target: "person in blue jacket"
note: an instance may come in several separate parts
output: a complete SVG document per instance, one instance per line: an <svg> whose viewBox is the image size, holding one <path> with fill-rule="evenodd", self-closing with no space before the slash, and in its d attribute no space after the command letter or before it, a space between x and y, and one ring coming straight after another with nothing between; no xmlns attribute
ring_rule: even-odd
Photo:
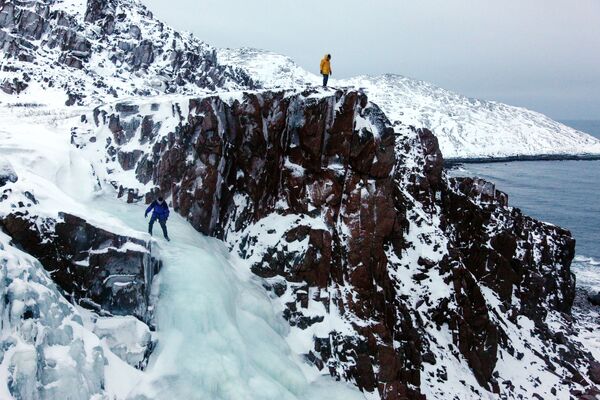
<svg viewBox="0 0 600 400"><path fill-rule="evenodd" d="M167 204L162 197L158 197L158 199L152 202L145 212L145 218L152 210L152 215L149 222L149 226L148 231L151 236L152 234L153 226L156 220L158 220L163 232L164 237L168 241L170 241L167 230L166 223L170 213L169 208Z"/></svg>

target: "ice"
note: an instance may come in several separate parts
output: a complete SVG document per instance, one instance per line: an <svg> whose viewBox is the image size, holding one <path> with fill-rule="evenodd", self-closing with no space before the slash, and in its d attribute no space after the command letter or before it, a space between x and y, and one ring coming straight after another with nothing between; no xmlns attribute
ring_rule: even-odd
<svg viewBox="0 0 600 400"><path fill-rule="evenodd" d="M0 303L0 350L0 398L5 399L34 400L41 399L56 400L63 399L86 400L103 393L103 387L105 383L104 366L107 362L104 356L104 351L98 339L83 327L73 307L65 300L42 267L32 258L9 244L11 238L0 232L0 292L5 300Z"/></svg>
<svg viewBox="0 0 600 400"><path fill-rule="evenodd" d="M221 241L200 235L181 216L173 215L168 224L172 241L168 243L159 238L160 253L165 264L161 274L161 292L157 312L158 344L144 377L130 397L136 399L206 398L215 399L317 399L326 397L332 399L364 399L363 394L356 389L325 376L306 376L303 370L305 363L300 356L292 351L288 340L289 326L277 312L258 278L251 274L245 262L230 254ZM143 205L127 205L109 199L96 199L97 208L108 209L135 229L144 230Z"/></svg>
<svg viewBox="0 0 600 400"><path fill-rule="evenodd" d="M133 367L142 367L146 353L151 347L151 334L147 325L132 316L117 316L109 318L98 318L95 323L93 331L96 335L106 343L113 353Z"/></svg>

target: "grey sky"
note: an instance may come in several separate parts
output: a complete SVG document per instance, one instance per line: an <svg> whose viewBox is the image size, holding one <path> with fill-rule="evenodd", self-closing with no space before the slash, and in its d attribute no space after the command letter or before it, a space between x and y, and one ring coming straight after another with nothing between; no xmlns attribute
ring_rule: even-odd
<svg viewBox="0 0 600 400"><path fill-rule="evenodd" d="M439 86L470 96L500 101L541 111L557 119L600 119L600 0L329 0L142 0L163 20L178 29L190 31L214 46L223 47L249 46L266 49L287 55L304 67L318 74L318 62L325 52L333 53L332 65L336 76L345 77L362 74L396 73L431 82Z"/></svg>

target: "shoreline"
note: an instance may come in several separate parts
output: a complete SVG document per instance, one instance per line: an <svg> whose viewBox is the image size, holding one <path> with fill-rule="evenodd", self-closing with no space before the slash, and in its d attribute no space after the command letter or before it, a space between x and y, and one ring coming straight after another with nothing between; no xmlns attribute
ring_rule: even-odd
<svg viewBox="0 0 600 400"><path fill-rule="evenodd" d="M571 160L582 161L593 161L600 160L600 154L548 154L544 155L520 155L501 157L477 157L453 158L445 159L443 164L447 167L452 167L464 164L475 164L498 163L506 162L529 161L567 161Z"/></svg>

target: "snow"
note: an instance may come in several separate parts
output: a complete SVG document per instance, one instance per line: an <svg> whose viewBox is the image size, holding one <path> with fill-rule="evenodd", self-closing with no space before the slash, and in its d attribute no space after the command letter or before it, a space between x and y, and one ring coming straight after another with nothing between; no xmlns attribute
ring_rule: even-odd
<svg viewBox="0 0 600 400"><path fill-rule="evenodd" d="M543 398L569 398L569 389L562 381L559 375L548 372L538 354L548 354L548 345L540 340L535 334L535 323L531 320L524 316L518 316L516 324L510 321L506 314L501 312L502 307L500 301L492 290L483 285L482 293L495 312L489 314L493 317L511 339L511 344L514 349L515 353L511 355L504 349L500 349L496 370L499 375L499 382L510 381L514 387L514 397L528 398L528 393L537 393ZM563 367L559 364L553 364L557 372L564 373ZM562 332L562 324L558 324L555 329ZM521 354L521 361L515 356ZM550 319L554 313L550 313ZM552 389L556 390L554 395Z"/></svg>
<svg viewBox="0 0 600 400"><path fill-rule="evenodd" d="M569 155L600 156L600 140L559 123L537 112L496 102L469 98L421 81L397 75L388 74L379 76L361 76L348 79L330 79L330 86L362 89L368 96L370 100L378 105L392 122L397 121L420 128L429 128L438 138L445 159L483 159L528 156L565 156ZM218 49L218 58L221 63L244 68L266 88L302 88L319 86L321 78L297 65L288 57L267 51L246 48L236 49Z"/></svg>
<svg viewBox="0 0 600 400"><path fill-rule="evenodd" d="M9 160L0 159L0 182L4 183L9 182L15 182L19 179L18 178L12 166L8 161Z"/></svg>
<svg viewBox="0 0 600 400"><path fill-rule="evenodd" d="M250 248L247 249L246 262L249 266L261 261L267 249L276 245L285 246L287 251L302 254L308 249L308 237L302 241L289 243L282 240L283 235L294 226L307 226L317 230L329 230L321 218L312 218L305 215L287 214L288 215L269 214L268 216L258 221L239 233L233 231L229 236L228 241L232 247L242 248L246 238L257 238Z"/></svg>
<svg viewBox="0 0 600 400"><path fill-rule="evenodd" d="M252 77L265 87L288 89L294 87L307 87L316 86L321 83L321 78L299 67L289 58L272 52L249 48L235 48L233 49L217 49L217 55L219 62L229 65L234 65L246 69Z"/></svg>
<svg viewBox="0 0 600 400"><path fill-rule="evenodd" d="M110 349L114 353L133 367L139 366L143 361L146 352L151 341L151 335L148 326L132 316L117 316L108 318L99 318L95 321L93 331L99 338L103 340Z"/></svg>

